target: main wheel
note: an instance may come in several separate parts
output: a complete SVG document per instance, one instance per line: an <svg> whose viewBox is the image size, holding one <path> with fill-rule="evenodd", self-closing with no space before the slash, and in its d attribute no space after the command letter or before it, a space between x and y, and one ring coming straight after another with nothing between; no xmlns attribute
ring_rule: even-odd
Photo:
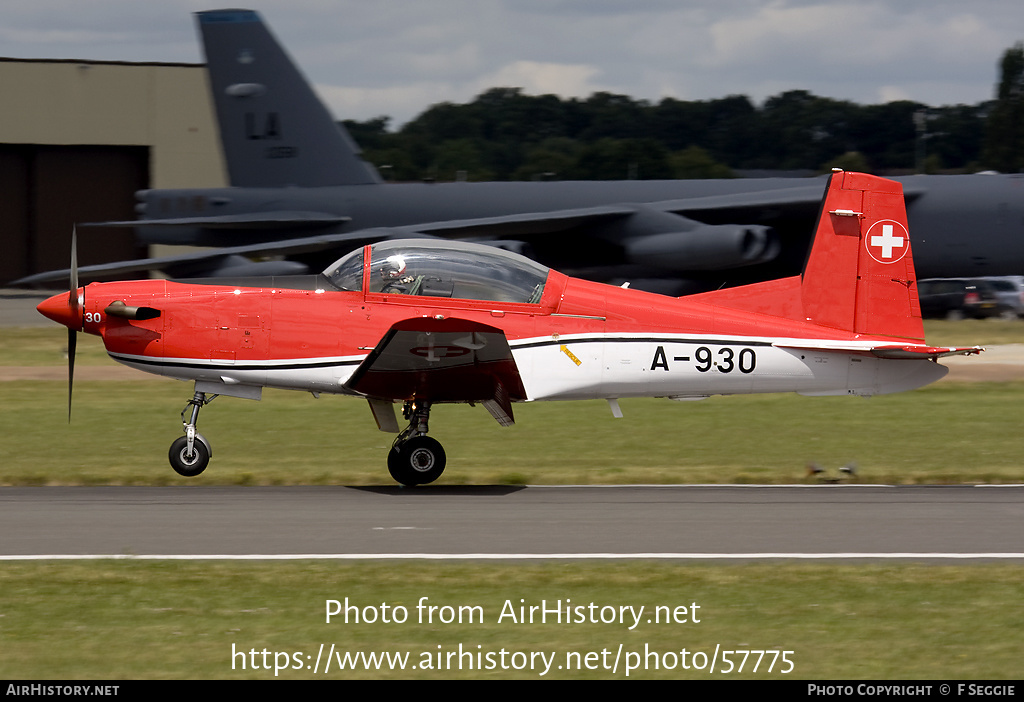
<svg viewBox="0 0 1024 702"><path fill-rule="evenodd" d="M446 455L440 443L429 436L415 436L403 442L397 443L393 446L388 455L388 468L391 475L398 483L408 486L424 485L433 482L443 473L446 463Z"/></svg>
<svg viewBox="0 0 1024 702"><path fill-rule="evenodd" d="M197 436L193 443L193 453L190 457L187 452L187 438L183 436L175 440L172 444L169 451L169 461L172 468L179 474L185 477L196 477L206 469L210 459L210 454L204 442Z"/></svg>

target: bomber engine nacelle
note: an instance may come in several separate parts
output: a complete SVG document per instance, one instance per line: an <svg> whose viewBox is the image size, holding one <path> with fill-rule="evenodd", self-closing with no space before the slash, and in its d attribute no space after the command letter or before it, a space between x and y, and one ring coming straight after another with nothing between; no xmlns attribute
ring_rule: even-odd
<svg viewBox="0 0 1024 702"><path fill-rule="evenodd" d="M592 235L614 243L621 247L628 262L675 273L718 270L766 263L777 257L781 248L777 235L771 227L751 224L711 225L671 212L661 210L642 204L631 204L634 212L626 217L600 225L589 231Z"/></svg>
<svg viewBox="0 0 1024 702"><path fill-rule="evenodd" d="M630 262L676 271L711 271L758 264L773 260L778 255L780 248L778 238L771 227L759 225L701 225L691 230L660 233L627 240L624 244L626 254Z"/></svg>

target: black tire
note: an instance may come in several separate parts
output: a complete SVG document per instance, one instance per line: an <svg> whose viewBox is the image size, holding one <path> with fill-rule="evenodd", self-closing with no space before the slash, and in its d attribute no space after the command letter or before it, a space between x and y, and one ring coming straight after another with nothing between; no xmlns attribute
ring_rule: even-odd
<svg viewBox="0 0 1024 702"><path fill-rule="evenodd" d="M209 451L204 443L197 437L193 443L193 456L187 456L187 438L183 436L175 440L172 444L169 451L169 461L172 468L180 475L187 477L196 477L206 469L210 459Z"/></svg>
<svg viewBox="0 0 1024 702"><path fill-rule="evenodd" d="M388 470L395 481L406 486L425 485L437 480L443 472L446 464L446 455L443 448L439 442L429 436L416 436L393 446L388 455Z"/></svg>

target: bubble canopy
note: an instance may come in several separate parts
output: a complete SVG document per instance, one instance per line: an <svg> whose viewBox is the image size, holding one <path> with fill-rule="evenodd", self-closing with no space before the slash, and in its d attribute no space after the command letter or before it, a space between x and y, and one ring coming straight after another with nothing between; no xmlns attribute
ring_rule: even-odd
<svg viewBox="0 0 1024 702"><path fill-rule="evenodd" d="M369 272L367 292L489 301L539 304L549 269L523 256L487 245L455 241L411 240L395 240L375 243L369 247ZM340 291L362 291L365 260L365 247L347 254L324 271L324 276Z"/></svg>

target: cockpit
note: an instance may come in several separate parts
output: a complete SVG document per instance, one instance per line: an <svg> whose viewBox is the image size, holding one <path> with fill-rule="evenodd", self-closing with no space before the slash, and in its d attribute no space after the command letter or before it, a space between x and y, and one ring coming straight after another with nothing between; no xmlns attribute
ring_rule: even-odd
<svg viewBox="0 0 1024 702"><path fill-rule="evenodd" d="M535 304L540 302L549 269L520 255L487 245L455 241L414 240L379 241L369 247L369 268L365 292L472 300ZM323 273L338 290L362 291L366 264L364 247L345 255Z"/></svg>

